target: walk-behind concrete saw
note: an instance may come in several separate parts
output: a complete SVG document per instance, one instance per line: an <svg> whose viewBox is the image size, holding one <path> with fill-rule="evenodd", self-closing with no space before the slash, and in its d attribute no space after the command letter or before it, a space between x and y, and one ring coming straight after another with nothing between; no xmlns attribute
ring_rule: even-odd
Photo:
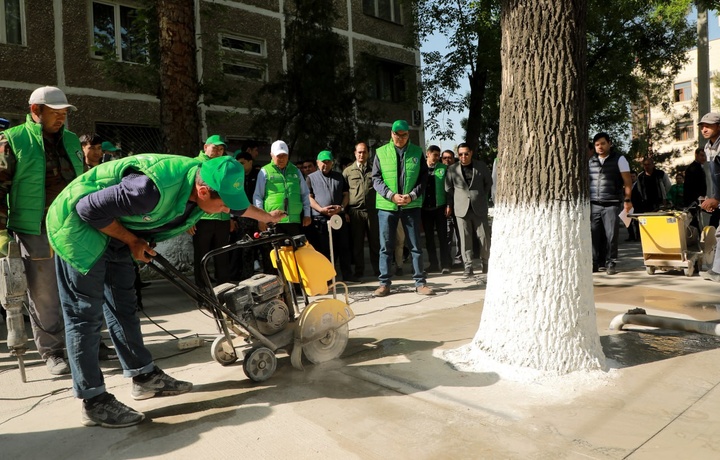
<svg viewBox="0 0 720 460"><path fill-rule="evenodd" d="M256 234L254 238L248 236L235 243L210 251L203 257L200 270L207 286L211 286L207 265L212 258L222 253L264 245L272 245L271 258L278 275L258 274L240 282L225 283L215 287L212 291L200 288L158 253L148 265L204 307L212 312L221 335L214 340L211 350L211 357L224 367L235 363L241 354L243 358L243 369L248 378L256 382L266 381L274 372L277 365L276 352L283 350L290 354L292 367L303 370L302 359L303 354L312 363L319 364L339 357L345 349L349 335L348 323L355 316L348 304L348 288L343 282L328 283L336 274L333 264L309 244L304 236L291 237L276 233L272 227L266 232ZM310 302L309 296L325 295L337 285L345 288L345 301L338 300L335 295ZM298 295L303 297L305 307L299 312ZM301 291L296 294L294 284Z"/></svg>
<svg viewBox="0 0 720 460"><path fill-rule="evenodd" d="M7 256L0 259L0 301L7 312L6 324L7 328L7 345L11 354L17 358L22 382L26 382L26 377L24 365L24 355L27 350L28 337L25 330L23 309L27 302L27 283L24 266L21 255L19 244L11 239L8 243Z"/></svg>

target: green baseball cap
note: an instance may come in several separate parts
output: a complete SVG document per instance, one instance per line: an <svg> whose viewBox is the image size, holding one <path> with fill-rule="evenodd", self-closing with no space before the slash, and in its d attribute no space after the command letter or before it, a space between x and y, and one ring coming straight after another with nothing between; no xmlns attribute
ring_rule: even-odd
<svg viewBox="0 0 720 460"><path fill-rule="evenodd" d="M101 150L104 151L108 151L113 152L121 150L115 146L112 142L104 141L106 142L102 142L101 146Z"/></svg>
<svg viewBox="0 0 720 460"><path fill-rule="evenodd" d="M318 154L317 159L319 161L334 161L333 157L331 152L327 150L323 150Z"/></svg>
<svg viewBox="0 0 720 460"><path fill-rule="evenodd" d="M394 132L403 131L408 131L409 127L407 121L403 120L397 120L393 123L392 128L393 133Z"/></svg>
<svg viewBox="0 0 720 460"><path fill-rule="evenodd" d="M210 135L212 136L208 137L205 143L207 146L207 144L218 145L226 146L225 142L222 139L220 135Z"/></svg>
<svg viewBox="0 0 720 460"><path fill-rule="evenodd" d="M244 166L229 156L222 156L202 162L200 173L201 178L209 187L218 192L225 205L232 210L243 210L248 208L250 204L244 190Z"/></svg>

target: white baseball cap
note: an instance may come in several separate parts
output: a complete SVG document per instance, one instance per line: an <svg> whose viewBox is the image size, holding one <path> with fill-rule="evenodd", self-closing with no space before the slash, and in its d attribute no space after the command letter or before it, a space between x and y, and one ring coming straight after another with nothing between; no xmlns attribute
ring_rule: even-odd
<svg viewBox="0 0 720 460"><path fill-rule="evenodd" d="M56 87L50 86L46 86L37 89L32 93L29 100L29 104L46 105L53 109L59 109L68 108L74 111L77 110L76 107L68 103L67 99L63 91Z"/></svg>
<svg viewBox="0 0 720 460"><path fill-rule="evenodd" d="M275 156L283 154L288 155L289 153L289 149L287 145L284 141L280 140L276 140L271 146L271 153L274 157Z"/></svg>

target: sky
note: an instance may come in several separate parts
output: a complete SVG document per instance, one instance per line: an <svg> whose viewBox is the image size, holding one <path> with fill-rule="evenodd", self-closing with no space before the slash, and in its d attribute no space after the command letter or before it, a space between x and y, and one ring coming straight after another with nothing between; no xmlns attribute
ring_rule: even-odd
<svg viewBox="0 0 720 460"><path fill-rule="evenodd" d="M432 134L426 131L425 138L426 145L435 144L439 146L442 150L447 149L454 149L457 144L464 141L464 131L460 126L460 120L467 117L467 111L463 113L455 112L445 116L445 118L440 120L440 125L444 126L447 120L451 120L455 130L455 138L452 140L442 140L433 139ZM444 35L437 34L422 47L422 51L446 50L448 41ZM720 22L716 12L710 11L708 15L709 32L710 40L720 38ZM688 19L694 23L696 20L696 13L694 10L688 15ZM469 87L467 82L467 78L464 79L462 91L469 91ZM424 117L430 112L430 108L426 103L424 106Z"/></svg>

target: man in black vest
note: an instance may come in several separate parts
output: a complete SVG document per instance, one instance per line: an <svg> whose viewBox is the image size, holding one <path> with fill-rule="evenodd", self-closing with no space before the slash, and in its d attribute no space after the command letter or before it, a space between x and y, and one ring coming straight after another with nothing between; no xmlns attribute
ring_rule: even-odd
<svg viewBox="0 0 720 460"><path fill-rule="evenodd" d="M593 272L597 272L600 266L605 265L607 274L613 276L616 272L616 263L618 251L618 233L619 229L618 216L621 211L621 202L626 212L630 212L632 205L631 200L632 184L629 165L625 157L613 150L609 135L605 133L597 133L593 139L596 153L589 159L590 182L591 224L593 255Z"/></svg>

